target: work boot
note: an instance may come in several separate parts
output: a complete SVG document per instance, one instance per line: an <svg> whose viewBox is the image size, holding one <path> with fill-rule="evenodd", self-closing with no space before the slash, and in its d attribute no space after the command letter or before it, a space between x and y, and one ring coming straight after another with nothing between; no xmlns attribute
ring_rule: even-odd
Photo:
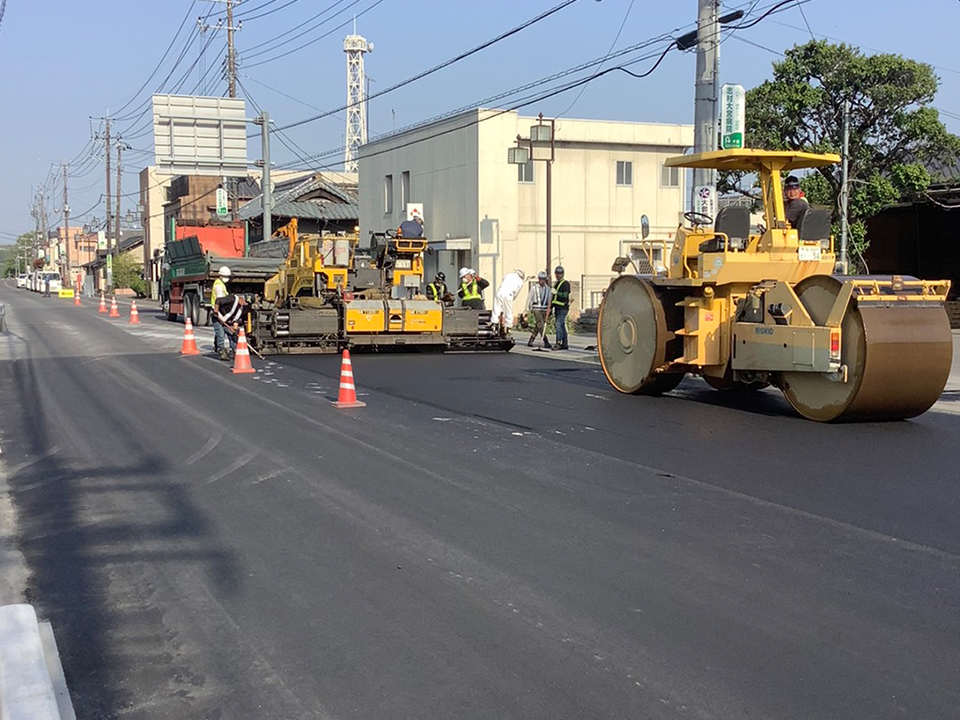
<svg viewBox="0 0 960 720"><path fill-rule="evenodd" d="M528 347L533 347L535 342L533 337L531 337L527 343Z"/></svg>
<svg viewBox="0 0 960 720"><path fill-rule="evenodd" d="M543 348L548 350L552 348L551 344L549 342L546 338L544 338L543 343Z"/></svg>
<svg viewBox="0 0 960 720"><path fill-rule="evenodd" d="M219 357L221 361L229 361L230 357L229 352L225 349L220 349L219 352Z"/></svg>

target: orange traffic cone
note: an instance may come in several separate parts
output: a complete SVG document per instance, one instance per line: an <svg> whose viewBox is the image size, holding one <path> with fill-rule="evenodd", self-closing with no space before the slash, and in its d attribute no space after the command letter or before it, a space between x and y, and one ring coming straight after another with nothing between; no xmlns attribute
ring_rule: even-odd
<svg viewBox="0 0 960 720"><path fill-rule="evenodd" d="M78 290L77 292L74 293L74 306L81 306L80 294Z"/></svg>
<svg viewBox="0 0 960 720"><path fill-rule="evenodd" d="M112 299L109 315L110 318L120 317L115 295Z"/></svg>
<svg viewBox="0 0 960 720"><path fill-rule="evenodd" d="M190 318L186 316L185 323L185 331L182 344L181 353L182 356L196 355L200 354L195 339L192 323Z"/></svg>
<svg viewBox="0 0 960 720"><path fill-rule="evenodd" d="M140 324L139 315L135 299L132 302L129 319L129 324Z"/></svg>
<svg viewBox="0 0 960 720"><path fill-rule="evenodd" d="M98 313L107 313L107 309L104 296L102 292L101 294L101 298Z"/></svg>
<svg viewBox="0 0 960 720"><path fill-rule="evenodd" d="M343 408L365 407L366 403L358 401L355 387L350 354L348 349L344 349L342 356L341 370L339 388L338 400L333 403L336 407Z"/></svg>
<svg viewBox="0 0 960 720"><path fill-rule="evenodd" d="M232 372L235 374L242 374L255 373L256 371L252 366L248 347L245 334L241 326L239 333Z"/></svg>

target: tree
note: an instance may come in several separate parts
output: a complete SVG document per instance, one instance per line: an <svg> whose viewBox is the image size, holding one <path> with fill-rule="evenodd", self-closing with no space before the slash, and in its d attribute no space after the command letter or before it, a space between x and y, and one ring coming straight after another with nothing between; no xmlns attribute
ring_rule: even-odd
<svg viewBox="0 0 960 720"><path fill-rule="evenodd" d="M24 272L28 271L28 267L31 260L36 257L35 242L35 232L32 231L19 235L14 246L6 247L3 256L3 268L2 275L5 277L11 277L16 275L18 266L17 257L21 258L20 265L20 269Z"/></svg>
<svg viewBox="0 0 960 720"><path fill-rule="evenodd" d="M113 256L113 282L116 289L128 288L134 291L138 297L146 297L146 285L141 267L136 261L132 252L126 252Z"/></svg>
<svg viewBox="0 0 960 720"><path fill-rule="evenodd" d="M851 258L861 260L868 243L865 221L892 202L912 198L926 190L932 179L927 168L939 157L960 153L960 138L949 133L940 121L937 111L930 107L940 83L931 66L891 54L865 55L853 46L813 41L786 51L784 59L773 64L773 78L748 91L746 102L747 145L751 147L839 153L842 149L844 100L849 101L849 236ZM810 203L832 207L835 225L839 224L840 166L822 168L800 179ZM721 178L720 191L733 190L750 194L741 187L744 177L729 175Z"/></svg>

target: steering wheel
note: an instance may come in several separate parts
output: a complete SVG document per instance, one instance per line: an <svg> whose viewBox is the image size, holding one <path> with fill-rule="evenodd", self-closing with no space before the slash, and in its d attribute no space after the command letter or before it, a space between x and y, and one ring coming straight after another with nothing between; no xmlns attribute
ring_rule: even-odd
<svg viewBox="0 0 960 720"><path fill-rule="evenodd" d="M713 222L713 218L706 214L693 211L684 212L684 218L693 225L700 225L698 226L711 225Z"/></svg>

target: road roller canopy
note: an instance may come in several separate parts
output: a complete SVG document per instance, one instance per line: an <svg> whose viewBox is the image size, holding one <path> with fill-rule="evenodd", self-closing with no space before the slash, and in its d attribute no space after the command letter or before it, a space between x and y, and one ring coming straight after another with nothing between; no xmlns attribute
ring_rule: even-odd
<svg viewBox="0 0 960 720"><path fill-rule="evenodd" d="M842 159L837 154L820 154L796 151L774 151L751 149L728 149L668 158L664 163L666 166L754 172L759 172L764 169L771 171L786 171L827 166L839 163Z"/></svg>

